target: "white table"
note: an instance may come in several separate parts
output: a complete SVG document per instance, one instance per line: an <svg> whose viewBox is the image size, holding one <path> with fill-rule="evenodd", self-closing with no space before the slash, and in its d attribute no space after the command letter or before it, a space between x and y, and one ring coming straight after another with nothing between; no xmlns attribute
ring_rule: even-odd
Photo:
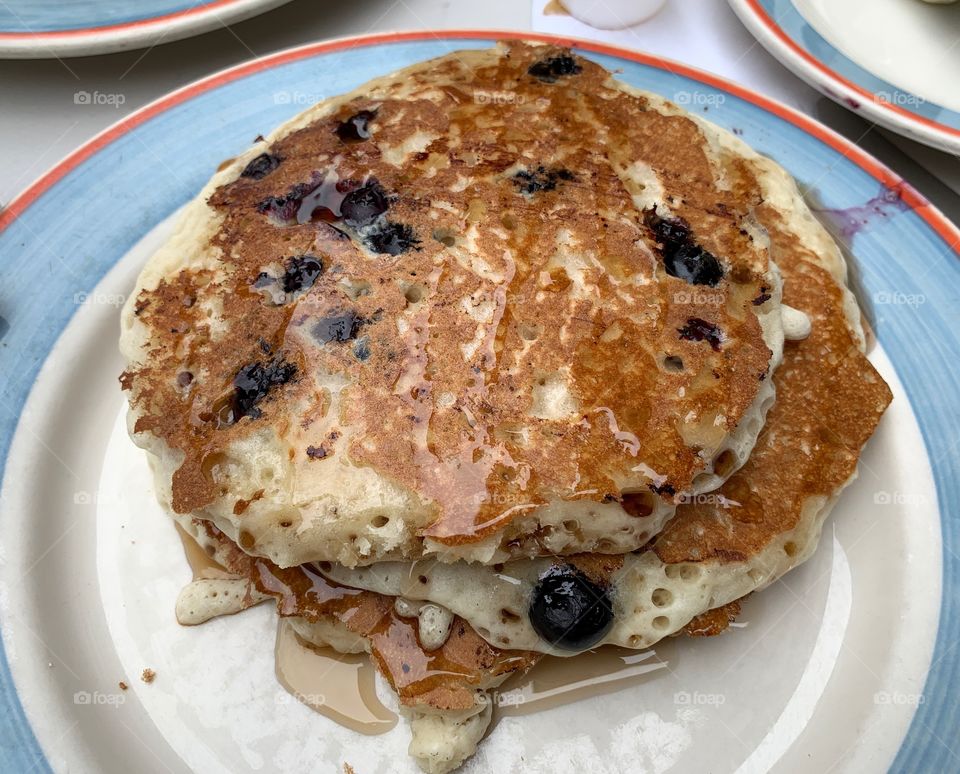
<svg viewBox="0 0 960 774"><path fill-rule="evenodd" d="M558 16L542 16L547 0L477 0L296 0L261 16L209 34L144 50L79 59L0 62L0 202L7 202L62 157L118 119L167 92L220 69L288 47L320 39L396 29L463 28L536 29L603 39L669 57L723 75L797 107L852 139L893 168L956 221L960 222L960 199L944 180L960 191L960 166L956 159L886 134L808 88L765 52L746 31L723 0L671 0L655 18L630 30L604 34ZM81 91L119 96L107 104L76 104L75 95Z"/></svg>

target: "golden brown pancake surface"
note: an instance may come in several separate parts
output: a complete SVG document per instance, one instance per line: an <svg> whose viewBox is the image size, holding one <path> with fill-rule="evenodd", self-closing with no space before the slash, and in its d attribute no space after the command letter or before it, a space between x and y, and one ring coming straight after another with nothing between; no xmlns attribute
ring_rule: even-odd
<svg viewBox="0 0 960 774"><path fill-rule="evenodd" d="M178 513L199 512L227 494L216 472L235 444L269 425L285 443L291 463L319 475L334 459L370 469L415 495L432 513L418 534L449 545L481 540L549 501L618 501L639 490L671 500L687 490L755 401L772 359L757 314L771 302L770 256L751 225L761 197L748 169L728 153L719 168L700 125L686 116L651 109L644 97L618 89L603 69L564 50L511 44L506 55L469 69L452 56L411 77L403 96L360 96L271 144L233 180L216 189L208 201L220 222L208 245L216 264L182 268L136 298L135 317L149 332L147 356L123 376L137 414L135 433L152 435L181 460L172 477L172 505ZM670 213L640 209L635 162L654 170ZM229 504L235 516L272 504L258 487ZM291 512L278 523L299 529L299 503L278 503ZM330 417L332 377L342 379L337 416ZM488 96L509 93L507 103Z"/></svg>

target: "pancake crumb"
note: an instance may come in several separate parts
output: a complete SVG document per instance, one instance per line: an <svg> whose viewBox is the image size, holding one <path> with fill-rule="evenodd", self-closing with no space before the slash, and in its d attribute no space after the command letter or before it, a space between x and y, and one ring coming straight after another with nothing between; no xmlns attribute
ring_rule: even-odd
<svg viewBox="0 0 960 774"><path fill-rule="evenodd" d="M126 682L122 681L119 681L118 684L119 688L124 691L128 690L129 687Z"/></svg>
<svg viewBox="0 0 960 774"><path fill-rule="evenodd" d="M153 682L155 678L156 674L153 669L147 668L143 670L141 676L141 680L145 683L149 684Z"/></svg>

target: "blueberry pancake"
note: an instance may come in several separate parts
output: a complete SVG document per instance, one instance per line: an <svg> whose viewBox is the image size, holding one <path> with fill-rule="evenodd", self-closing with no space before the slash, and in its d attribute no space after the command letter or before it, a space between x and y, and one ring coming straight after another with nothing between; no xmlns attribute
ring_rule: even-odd
<svg viewBox="0 0 960 774"><path fill-rule="evenodd" d="M493 564L512 559L585 553L620 555L646 545L685 500L713 490L746 461L774 398L774 379L785 339L808 321L782 304L776 251L757 215L767 203L756 176L762 159L730 134L652 95L633 90L596 64L560 48L516 43L454 54L406 69L306 111L224 167L187 207L171 240L149 260L124 311L122 340L131 437L157 461L161 488L175 513L211 521L245 551L285 567L323 561L352 566L429 557Z"/></svg>
<svg viewBox="0 0 960 774"><path fill-rule="evenodd" d="M588 555L512 562L504 566L385 563L353 570L337 565L322 565L325 574L347 585L436 602L464 618L491 643L567 656L603 642L642 649L688 625L693 618L765 587L811 556L818 542L822 524L845 486L855 477L860 450L875 430L892 394L866 357L858 307L847 286L843 257L824 229L791 202L784 171L767 162L760 177L766 200L756 214L767 230L783 276L783 303L804 312L811 323L806 339L786 343L783 362L774 377L778 396L749 460L718 491L680 506L671 522L644 550L620 556Z"/></svg>

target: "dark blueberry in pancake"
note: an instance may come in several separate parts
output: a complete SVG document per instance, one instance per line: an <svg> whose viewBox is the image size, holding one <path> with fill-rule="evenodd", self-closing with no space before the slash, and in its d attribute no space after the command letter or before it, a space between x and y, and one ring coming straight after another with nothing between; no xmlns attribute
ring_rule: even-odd
<svg viewBox="0 0 960 774"><path fill-rule="evenodd" d="M362 362L368 360L371 353L369 343L369 338L365 336L356 341L353 346L353 352L355 357Z"/></svg>
<svg viewBox="0 0 960 774"><path fill-rule="evenodd" d="M323 265L320 259L311 255L302 255L289 258L286 264L286 269L281 281L284 292L289 293L304 291L310 288L323 271Z"/></svg>
<svg viewBox="0 0 960 774"><path fill-rule="evenodd" d="M388 209L388 198L386 193L376 180L371 180L365 185L347 194L341 203L340 210L342 216L348 225L357 228L370 224Z"/></svg>
<svg viewBox="0 0 960 774"><path fill-rule="evenodd" d="M227 400L215 407L214 413L218 426L232 425L246 415L256 419L261 413L257 406L273 388L289 382L296 374L296 365L285 361L281 358L276 358L265 365L259 361L242 367L233 380L234 390Z"/></svg>
<svg viewBox="0 0 960 774"><path fill-rule="evenodd" d="M724 272L717 258L696 244L688 224L680 218L661 218L652 207L644 212L645 223L651 230L660 245L665 268L668 274L692 284L715 286L722 280Z"/></svg>
<svg viewBox="0 0 960 774"><path fill-rule="evenodd" d="M542 191L549 191L557 188L557 180L571 181L576 177L568 170L562 168L554 169L548 169L542 165L533 170L520 170L514 174L513 180L521 193L529 195Z"/></svg>
<svg viewBox="0 0 960 774"><path fill-rule="evenodd" d="M664 483L660 485L652 484L648 485L651 491L659 495L664 495L672 497L676 494L676 490L674 486L669 483Z"/></svg>
<svg viewBox="0 0 960 774"><path fill-rule="evenodd" d="M376 111L362 110L340 123L336 130L338 137L345 142L359 142L370 138L369 123L376 115Z"/></svg>
<svg viewBox="0 0 960 774"><path fill-rule="evenodd" d="M315 324L312 330L314 337L322 343L337 342L344 342L355 339L365 321L350 309L344 312L323 318Z"/></svg>
<svg viewBox="0 0 960 774"><path fill-rule="evenodd" d="M707 341L715 351L719 351L722 337L720 329L715 325L699 318L689 318L686 325L678 329L681 338L685 340L694 341Z"/></svg>
<svg viewBox="0 0 960 774"><path fill-rule="evenodd" d="M550 57L535 63L529 67L528 73L546 83L554 83L560 77L573 75L581 72L582 68L571 55L561 55L560 56Z"/></svg>
<svg viewBox="0 0 960 774"><path fill-rule="evenodd" d="M278 167L282 160L280 157L268 153L264 153L251 160L241 173L241 177L250 178L257 180L264 178Z"/></svg>
<svg viewBox="0 0 960 774"><path fill-rule="evenodd" d="M365 241L368 247L374 252L393 255L398 255L421 243L410 225L393 222L386 222L366 234Z"/></svg>
<svg viewBox="0 0 960 774"><path fill-rule="evenodd" d="M692 284L715 286L723 279L723 269L716 257L694 244L681 245L673 254L664 253L664 263L667 273Z"/></svg>
<svg viewBox="0 0 960 774"><path fill-rule="evenodd" d="M574 650L586 649L600 641L613 625L614 614L611 601L606 590L588 578L572 565L553 566L541 576L534 590L529 609L530 622L543 639L560 648Z"/></svg>

